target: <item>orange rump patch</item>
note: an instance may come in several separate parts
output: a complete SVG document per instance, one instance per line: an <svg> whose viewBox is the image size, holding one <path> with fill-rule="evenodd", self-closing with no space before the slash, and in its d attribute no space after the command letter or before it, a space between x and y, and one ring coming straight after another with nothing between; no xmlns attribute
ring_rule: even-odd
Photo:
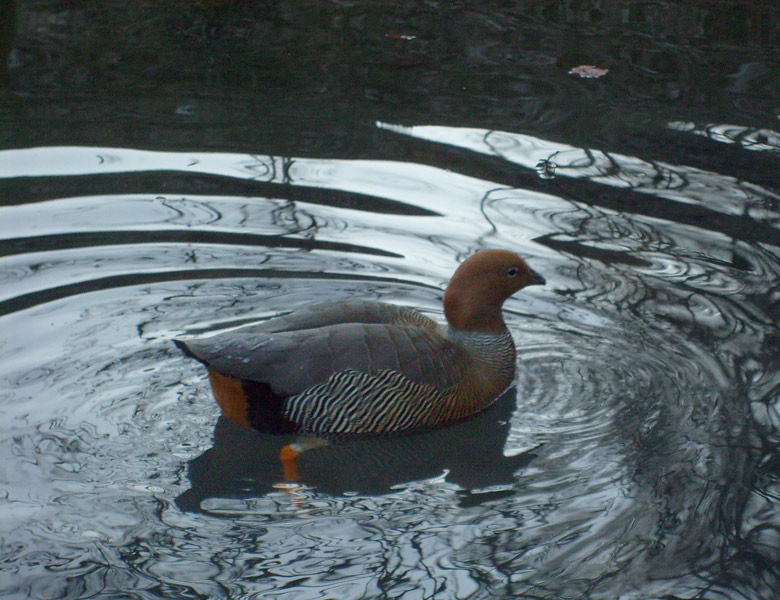
<svg viewBox="0 0 780 600"><path fill-rule="evenodd" d="M240 379L230 376L223 375L214 371L209 371L209 378L214 396L221 409L224 416L245 427L251 427L247 413L248 399Z"/></svg>

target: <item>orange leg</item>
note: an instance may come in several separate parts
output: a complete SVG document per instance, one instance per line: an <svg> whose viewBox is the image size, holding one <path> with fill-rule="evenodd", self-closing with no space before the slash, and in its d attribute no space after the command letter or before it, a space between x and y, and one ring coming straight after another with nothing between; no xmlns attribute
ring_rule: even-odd
<svg viewBox="0 0 780 600"><path fill-rule="evenodd" d="M294 443L286 445L280 450L280 461L282 466L284 477L286 481L296 481L299 477L299 471L297 463L297 459L304 451L323 446L329 445L329 442L320 438L305 438L299 440Z"/></svg>
<svg viewBox="0 0 780 600"><path fill-rule="evenodd" d="M280 459L285 480L289 482L292 481L296 481L299 477L299 472L297 462L297 458L301 453L293 447L297 444L288 444L283 447L280 452Z"/></svg>

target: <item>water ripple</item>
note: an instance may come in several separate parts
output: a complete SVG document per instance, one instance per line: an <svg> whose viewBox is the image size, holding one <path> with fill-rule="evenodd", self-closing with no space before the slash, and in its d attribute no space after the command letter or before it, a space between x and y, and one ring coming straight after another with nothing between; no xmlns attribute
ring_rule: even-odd
<svg viewBox="0 0 780 600"><path fill-rule="evenodd" d="M599 184L651 195L671 201L701 206L707 210L734 216L748 215L758 223L766 223L771 229L777 229L780 223L780 214L775 206L767 205L766 198L776 201L779 197L774 192L727 176L683 165L675 165L586 148L578 148L516 133L478 129L431 126L408 127L378 122L378 127L401 134L445 144L450 144L481 153L490 154L534 170L539 161L550 160L555 161L557 177L585 178Z"/></svg>
<svg viewBox="0 0 780 600"><path fill-rule="evenodd" d="M151 152L124 149L44 148L0 152L0 172L23 190L26 176L90 179L96 174L197 173L266 186L246 193L146 193L36 197L3 209L0 288L3 438L2 554L17 572L0 590L7 597L108 596L130 589L139 597L177 596L282 598L425 595L478 598L519 596L612 598L622 593L657 597L716 587L733 573L751 582L758 568L734 549L743 547L772 561L778 528L775 459L778 440L777 288L778 245L766 235L777 219L764 191L716 174L569 147L531 136L442 128L410 131L533 167L538 157L555 155L556 179L569 178L686 204L693 211L680 216L585 200L556 188L523 189L426 165L389 161L330 160L238 154ZM458 261L478 248L513 247L545 275L549 286L521 293L506 303L506 320L519 346L516 385L483 415L448 429L395 439L357 440L304 453L299 484L284 486L277 454L285 439L257 434L219 419L201 368L181 357L169 341L178 334L239 325L310 303L314 286L320 300L355 297L413 305L440 320L442 289ZM765 229L747 240L726 234L736 221L703 222L700 216L717 214L743 217ZM305 200L292 191L308 189L351 199L334 204ZM707 196L726 189L723 206ZM382 201L410 210L381 211Z"/></svg>

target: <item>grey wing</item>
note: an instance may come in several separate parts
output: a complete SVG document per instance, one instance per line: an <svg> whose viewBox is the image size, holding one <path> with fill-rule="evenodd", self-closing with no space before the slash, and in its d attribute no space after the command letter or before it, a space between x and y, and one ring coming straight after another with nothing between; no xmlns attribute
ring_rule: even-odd
<svg viewBox="0 0 780 600"><path fill-rule="evenodd" d="M411 309L384 303L365 301L342 301L317 304L302 308L288 314L282 315L257 324L241 328L240 331L251 334L260 333L271 333L312 329L347 323L360 323L375 324L412 323L432 329L436 329L436 323L430 319Z"/></svg>
<svg viewBox="0 0 780 600"><path fill-rule="evenodd" d="M422 327L392 325L377 323L366 324L348 323L314 329L274 333L232 331L212 337L179 342L187 352L216 372L248 380L268 383L276 393L287 396L299 393L312 386L323 382L334 373L349 369L369 374L387 370L397 371L415 383L426 384L445 391L462 379L466 362L463 349L445 338Z"/></svg>

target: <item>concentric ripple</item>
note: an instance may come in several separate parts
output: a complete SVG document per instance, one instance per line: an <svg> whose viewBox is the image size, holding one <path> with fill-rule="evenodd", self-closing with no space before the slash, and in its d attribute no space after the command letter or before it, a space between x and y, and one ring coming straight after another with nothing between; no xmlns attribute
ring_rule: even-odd
<svg viewBox="0 0 780 600"><path fill-rule="evenodd" d="M610 202L511 186L425 165L388 161L327 160L240 154L148 153L140 150L47 148L4 152L15 164L0 173L33 196L47 171L39 156L58 164L48 175L82 180L168 168L184 181L194 174L224 178L232 193L186 192L66 195L18 201L3 210L0 297L3 486L2 557L14 574L0 584L2 597L272 597L613 598L695 597L709 590L758 598L780 579L772 569L777 528L775 463L778 436L777 245L766 241L775 216L764 211L750 240L733 240L733 219L707 227L700 215L735 213L738 203L755 201L732 189L725 207L714 207L697 186L679 220ZM516 385L482 415L451 427L404 437L356 440L309 451L299 459L300 482L284 482L277 454L288 438L263 436L220 419L203 371L170 344L175 336L239 325L321 300L358 297L414 306L440 320L442 288L459 261L483 246L518 250L548 281L547 287L525 290L507 302L504 314L518 346ZM642 195L669 201L645 182L646 162L623 160L635 170L604 179L597 165L568 175L591 186L634 180ZM514 161L525 151L528 163L560 146L546 140L509 135L514 146L500 155ZM473 132L449 128L436 139L483 151ZM695 172L696 185L733 186L733 180ZM334 202L301 200L297 188L327 192Z"/></svg>

